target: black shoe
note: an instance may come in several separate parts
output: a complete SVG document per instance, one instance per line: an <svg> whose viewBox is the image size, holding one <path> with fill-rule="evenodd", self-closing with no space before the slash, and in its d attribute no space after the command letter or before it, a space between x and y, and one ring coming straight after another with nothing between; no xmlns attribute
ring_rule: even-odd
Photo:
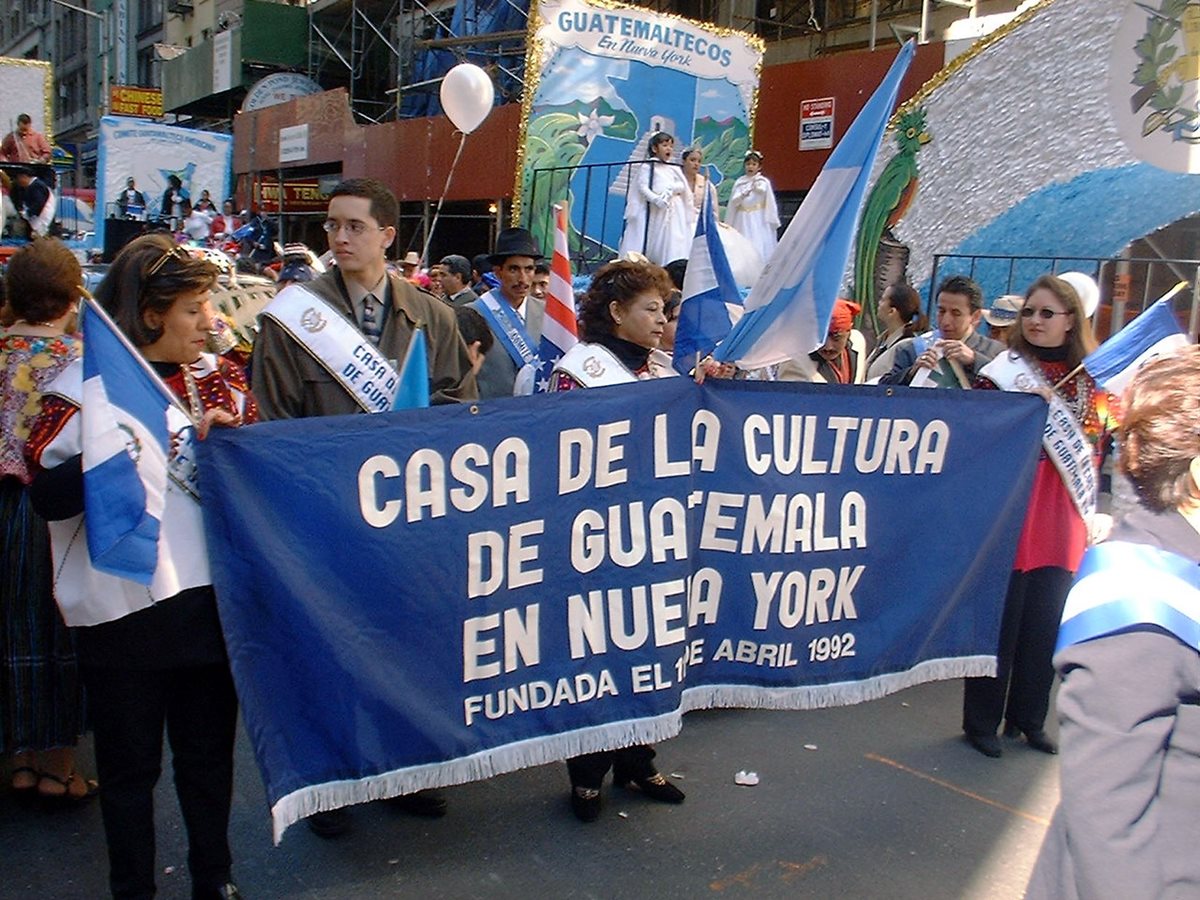
<svg viewBox="0 0 1200 900"><path fill-rule="evenodd" d="M575 816L582 822L588 823L596 821L599 817L601 810L601 797L600 790L578 786L573 786L570 797L571 806Z"/></svg>
<svg viewBox="0 0 1200 900"><path fill-rule="evenodd" d="M206 888L193 888L192 896L193 900L243 900L243 896L235 884L227 883L221 886Z"/></svg>
<svg viewBox="0 0 1200 900"><path fill-rule="evenodd" d="M396 808L413 815L428 818L440 818L445 816L447 811L447 802L441 794L432 790L427 790L392 798L387 802Z"/></svg>
<svg viewBox="0 0 1200 900"><path fill-rule="evenodd" d="M1054 741L1050 739L1044 730L1039 729L1024 733L1026 742L1031 748L1043 753L1051 755L1057 755L1058 751L1058 747Z"/></svg>
<svg viewBox="0 0 1200 900"><path fill-rule="evenodd" d="M995 735L979 735L967 733L965 736L966 741L975 749L980 753L990 758L1000 758L1002 755L1002 749L1000 745L999 740Z"/></svg>
<svg viewBox="0 0 1200 900"><path fill-rule="evenodd" d="M306 822L309 828L314 834L327 839L337 837L349 831L351 826L350 815L343 809L337 809L327 812L318 812L306 818Z"/></svg>
<svg viewBox="0 0 1200 900"><path fill-rule="evenodd" d="M657 801L675 804L683 803L686 795L678 788L667 780L662 774L656 772L650 775L640 778L631 778L617 783L622 787L631 790L638 790L646 796Z"/></svg>

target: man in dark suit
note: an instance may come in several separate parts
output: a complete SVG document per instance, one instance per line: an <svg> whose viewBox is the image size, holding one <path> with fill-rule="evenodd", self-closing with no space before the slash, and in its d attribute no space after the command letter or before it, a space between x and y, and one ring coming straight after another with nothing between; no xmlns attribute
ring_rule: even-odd
<svg viewBox="0 0 1200 900"><path fill-rule="evenodd" d="M477 377L480 399L513 396L519 371L530 365L528 387L532 388L532 374L540 341L546 301L531 296L536 265L542 257L531 233L523 228L510 228L502 231L497 239L494 253L488 258L500 284L471 304L487 321L496 341L487 353Z"/></svg>

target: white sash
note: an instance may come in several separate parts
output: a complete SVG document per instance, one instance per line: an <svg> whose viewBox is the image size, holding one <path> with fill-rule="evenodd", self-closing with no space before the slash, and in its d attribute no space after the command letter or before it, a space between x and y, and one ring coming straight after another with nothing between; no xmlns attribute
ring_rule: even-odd
<svg viewBox="0 0 1200 900"><path fill-rule="evenodd" d="M586 388L628 383L655 378L678 376L671 364L670 357L657 350L652 350L648 359L649 371L641 376L635 375L607 348L599 344L580 342L571 347L555 365L553 370L565 372Z"/></svg>
<svg viewBox="0 0 1200 900"><path fill-rule="evenodd" d="M322 298L298 284L293 284L277 294L261 313L273 319L290 335L369 413L391 411L399 385L399 376L395 369L351 322Z"/></svg>
<svg viewBox="0 0 1200 900"><path fill-rule="evenodd" d="M1043 437L1043 444L1048 457L1055 466L1070 497L1085 522L1096 512L1097 476L1089 442L1079 421L1057 393L1052 391ZM986 365L980 372L1003 390L1035 393L1039 387L1051 385L1021 355L1006 350Z"/></svg>

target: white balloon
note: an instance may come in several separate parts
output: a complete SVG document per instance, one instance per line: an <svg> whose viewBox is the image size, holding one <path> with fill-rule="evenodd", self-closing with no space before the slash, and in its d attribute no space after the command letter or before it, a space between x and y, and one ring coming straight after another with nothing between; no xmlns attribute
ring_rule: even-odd
<svg viewBox="0 0 1200 900"><path fill-rule="evenodd" d="M1060 273L1059 277L1071 284L1079 296L1085 315L1089 318L1094 314L1098 306L1100 298L1099 288L1095 280L1090 276L1081 272L1066 272Z"/></svg>
<svg viewBox="0 0 1200 900"><path fill-rule="evenodd" d="M466 134L473 132L489 115L494 99L494 86L486 72L475 64L463 63L452 68L443 79L440 90L441 104L446 114L457 129Z"/></svg>

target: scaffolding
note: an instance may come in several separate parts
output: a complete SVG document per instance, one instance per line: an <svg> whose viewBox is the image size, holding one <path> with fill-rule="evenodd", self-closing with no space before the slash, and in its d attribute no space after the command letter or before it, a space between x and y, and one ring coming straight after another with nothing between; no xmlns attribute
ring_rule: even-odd
<svg viewBox="0 0 1200 900"><path fill-rule="evenodd" d="M472 62L488 71L497 88L497 104L519 100L524 86L524 65L528 0L385 0L316 0L308 5L310 29L308 75L326 88L345 87L356 122L367 124L441 113L438 91L446 72L459 62Z"/></svg>

